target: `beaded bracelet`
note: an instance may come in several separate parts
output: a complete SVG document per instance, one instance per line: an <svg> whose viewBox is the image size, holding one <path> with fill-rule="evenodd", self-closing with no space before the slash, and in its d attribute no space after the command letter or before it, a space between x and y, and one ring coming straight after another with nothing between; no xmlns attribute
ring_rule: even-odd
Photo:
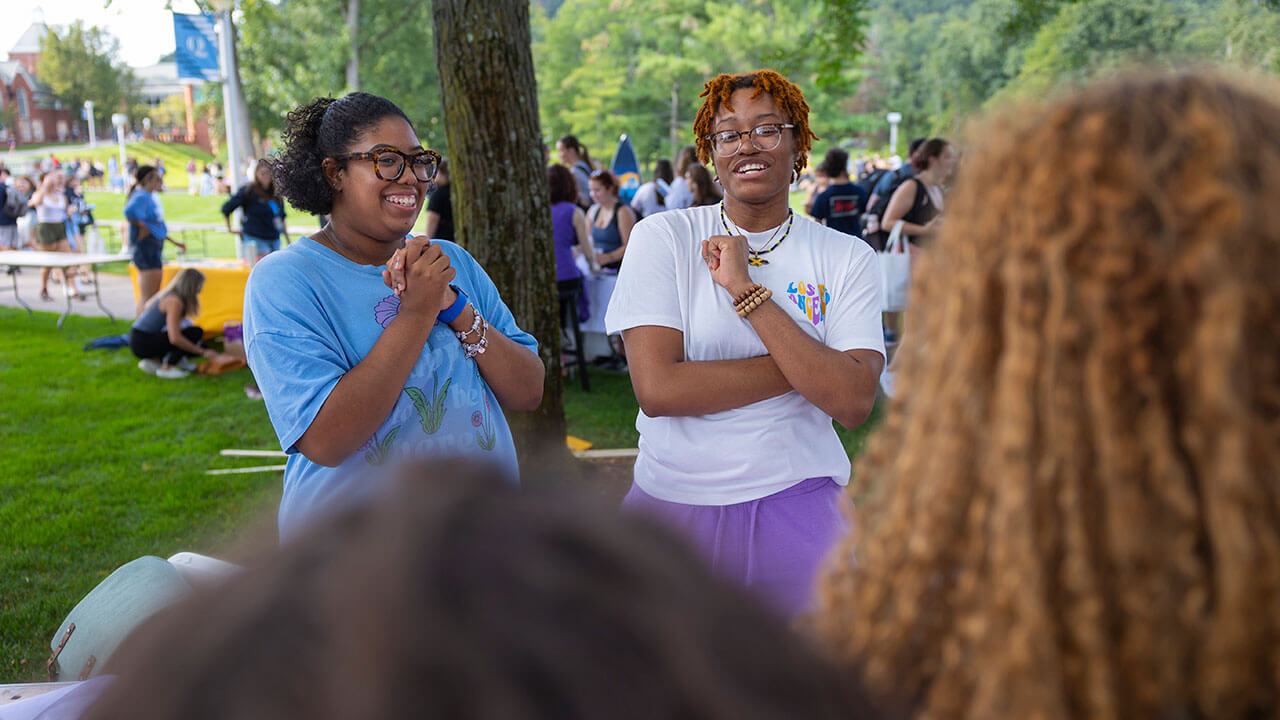
<svg viewBox="0 0 1280 720"><path fill-rule="evenodd" d="M465 344L466 338L480 329L483 319L477 309L473 305L473 322L471 328L464 332L455 331L455 335Z"/></svg>
<svg viewBox="0 0 1280 720"><path fill-rule="evenodd" d="M455 332L455 334L463 345L465 357L469 359L485 352L487 348L487 333L488 323L481 315L478 310L473 307L473 312L475 316L473 323L472 328L465 332ZM467 343L466 338L475 332L479 328L480 336L476 343Z"/></svg>
<svg viewBox="0 0 1280 720"><path fill-rule="evenodd" d="M735 307L741 304L751 297L755 293L760 290L762 286L758 283L753 283L751 287L736 298L733 299L733 304Z"/></svg>
<svg viewBox="0 0 1280 720"><path fill-rule="evenodd" d="M487 348L487 334L488 322L482 320L480 338L475 344L463 343L466 358L470 359L485 352Z"/></svg>
<svg viewBox="0 0 1280 720"><path fill-rule="evenodd" d="M740 318L744 318L772 297L772 291L766 288L760 287L750 295L742 302L736 305L735 308Z"/></svg>
<svg viewBox="0 0 1280 720"><path fill-rule="evenodd" d="M752 301L771 291L758 284L756 284L751 291L741 296L734 304L735 310L741 309Z"/></svg>

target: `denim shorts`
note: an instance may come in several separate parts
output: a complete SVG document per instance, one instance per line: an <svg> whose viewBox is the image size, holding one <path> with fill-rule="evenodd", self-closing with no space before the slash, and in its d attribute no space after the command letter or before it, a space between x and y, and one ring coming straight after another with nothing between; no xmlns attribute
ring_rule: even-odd
<svg viewBox="0 0 1280 720"><path fill-rule="evenodd" d="M162 258L163 240L152 237L148 237L134 242L132 258L134 265L140 270L158 270L162 268Z"/></svg>
<svg viewBox="0 0 1280 720"><path fill-rule="evenodd" d="M18 249L23 246L19 239L20 236L16 224L9 225L0 225L0 248Z"/></svg>
<svg viewBox="0 0 1280 720"><path fill-rule="evenodd" d="M259 256L268 254L279 250L280 244L279 238L269 239L246 234L242 234L242 240L245 245L247 251L251 245Z"/></svg>

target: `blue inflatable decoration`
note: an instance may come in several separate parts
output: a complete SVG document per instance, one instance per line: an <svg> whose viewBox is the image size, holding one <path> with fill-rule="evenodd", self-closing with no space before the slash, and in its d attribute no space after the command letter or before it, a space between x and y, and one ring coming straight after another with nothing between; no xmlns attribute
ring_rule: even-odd
<svg viewBox="0 0 1280 720"><path fill-rule="evenodd" d="M635 150L627 135L622 134L610 166L611 173L617 178L620 187L619 192L620 201L628 205L642 182L638 162Z"/></svg>

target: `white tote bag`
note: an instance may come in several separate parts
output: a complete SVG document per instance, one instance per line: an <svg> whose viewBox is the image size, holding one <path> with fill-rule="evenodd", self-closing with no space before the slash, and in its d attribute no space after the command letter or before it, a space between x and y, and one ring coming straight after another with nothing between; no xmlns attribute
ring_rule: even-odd
<svg viewBox="0 0 1280 720"><path fill-rule="evenodd" d="M904 221L899 219L893 227L883 251L877 253L882 277L882 312L897 312L905 310L907 303L907 293L910 281L910 254L907 247L907 242L902 232Z"/></svg>

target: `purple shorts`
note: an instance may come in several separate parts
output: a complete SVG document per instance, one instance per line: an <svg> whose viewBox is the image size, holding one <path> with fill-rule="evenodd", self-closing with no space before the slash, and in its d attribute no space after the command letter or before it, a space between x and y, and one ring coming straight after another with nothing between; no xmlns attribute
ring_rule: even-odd
<svg viewBox="0 0 1280 720"><path fill-rule="evenodd" d="M842 487L829 477L805 479L786 489L760 499L726 506L704 506L666 502L650 496L634 484L622 502L624 511L650 516L689 540L696 551L706 559L715 573L740 585L788 618L812 608L814 603L816 575L825 556L849 528L842 508L851 503Z"/></svg>

